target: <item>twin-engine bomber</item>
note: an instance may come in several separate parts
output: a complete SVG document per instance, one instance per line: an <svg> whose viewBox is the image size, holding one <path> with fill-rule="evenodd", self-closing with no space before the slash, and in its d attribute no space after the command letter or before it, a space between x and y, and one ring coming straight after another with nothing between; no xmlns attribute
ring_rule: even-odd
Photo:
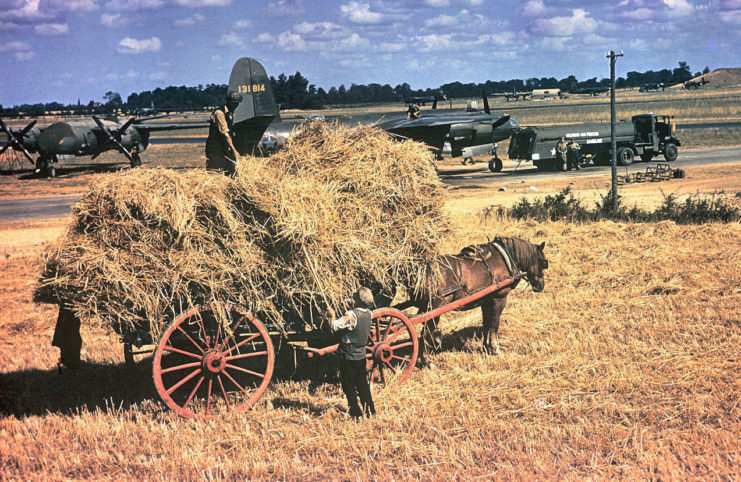
<svg viewBox="0 0 741 482"><path fill-rule="evenodd" d="M609 123L591 123L585 124L533 127L524 128L512 136L508 152L510 159L521 161L532 161L533 165L541 170L566 170L566 163L557 161L556 147L561 138L577 140L581 147L582 162L588 164L590 160L597 165L609 165L611 161L611 128ZM663 155L668 162L676 160L681 142L675 137L675 125L670 116L649 113L633 116L631 122L623 121L616 123L617 161L620 166L631 165L637 155L642 161L649 162L654 156Z"/></svg>

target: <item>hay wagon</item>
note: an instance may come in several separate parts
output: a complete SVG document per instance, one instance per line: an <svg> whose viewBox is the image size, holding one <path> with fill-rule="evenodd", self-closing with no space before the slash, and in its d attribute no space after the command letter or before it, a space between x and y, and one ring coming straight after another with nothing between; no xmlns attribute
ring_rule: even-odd
<svg viewBox="0 0 741 482"><path fill-rule="evenodd" d="M305 333L281 333L272 330L254 314L244 308L231 304L213 304L185 310L171 322L154 347L152 365L154 383L158 393L166 405L183 417L213 419L234 412L241 412L253 406L264 393L272 378L276 357L275 340L292 344L312 358L329 354L337 350L337 344L317 348L311 346ZM447 305L409 317L397 307L386 307L374 310L370 335L366 349L367 367L371 383L377 386L403 382L408 379L414 369L419 351L419 340L416 327L444 314L465 306L516 282L525 275L518 275L495 283L484 289ZM126 363L134 363L137 353L130 342L125 342ZM228 323L218 322L225 318Z"/></svg>

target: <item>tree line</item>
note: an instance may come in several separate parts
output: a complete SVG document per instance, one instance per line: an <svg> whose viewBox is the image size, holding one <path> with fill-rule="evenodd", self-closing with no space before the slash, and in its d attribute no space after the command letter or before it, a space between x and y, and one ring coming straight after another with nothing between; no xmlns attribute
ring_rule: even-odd
<svg viewBox="0 0 741 482"><path fill-rule="evenodd" d="M592 78L580 81L573 75L559 80L553 77L518 79L503 81L487 81L483 83L467 83L455 82L444 84L437 88L414 89L407 83L395 85L371 83L366 85L352 83L348 88L343 84L326 90L311 83L299 71L291 75L281 74L277 77L270 76L270 83L277 102L282 108L319 109L324 107L396 102L412 97L423 96L433 96L449 98L478 98L483 91L488 94L539 89L559 89L565 92L594 87L609 87L610 78ZM52 112L75 115L108 114L120 111L143 115L165 110L186 111L210 109L223 104L228 86L221 84L209 84L193 87L173 86L130 94L124 102L120 94L110 91L105 94L101 102L90 101L86 104L63 105L57 102L21 105L5 108L0 105L0 115L7 117L20 115L37 116ZM642 72L631 71L616 80L616 88L639 87L662 83L666 86L683 83L692 78L710 72L709 67L693 75L688 63L681 60L676 68Z"/></svg>

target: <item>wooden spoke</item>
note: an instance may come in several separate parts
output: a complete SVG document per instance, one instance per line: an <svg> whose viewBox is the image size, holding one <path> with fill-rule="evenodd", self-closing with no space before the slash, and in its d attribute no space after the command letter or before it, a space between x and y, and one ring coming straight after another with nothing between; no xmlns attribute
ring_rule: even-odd
<svg viewBox="0 0 741 482"><path fill-rule="evenodd" d="M200 373L201 373L201 369L199 368L192 372L187 376L174 385L168 390L167 389L167 394L169 395L179 388L181 386L194 377Z"/></svg>
<svg viewBox="0 0 741 482"><path fill-rule="evenodd" d="M201 346L196 343L192 338L185 330L183 330L181 326L178 326L178 330L190 340L193 345L202 353L206 353L205 352L201 347Z"/></svg>

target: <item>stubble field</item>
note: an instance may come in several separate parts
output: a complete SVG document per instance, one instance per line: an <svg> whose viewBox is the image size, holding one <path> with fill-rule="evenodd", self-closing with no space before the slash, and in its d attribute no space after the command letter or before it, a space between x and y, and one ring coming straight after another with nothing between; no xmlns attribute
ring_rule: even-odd
<svg viewBox="0 0 741 482"><path fill-rule="evenodd" d="M500 331L500 353L494 357L483 354L479 311L453 313L443 318L444 346L429 368L417 370L406 384L373 392L379 412L376 418L355 423L345 416L346 404L336 377L336 362L306 360L295 373L284 367L255 408L244 414L213 422L195 422L179 418L159 401L149 372L131 372L124 366L122 349L115 334L84 326L83 368L57 374L58 350L50 346L56 313L54 307L32 303L31 294L41 267L40 254L44 246L65 230L65 220L0 224L0 311L0 478L26 480L73 479L244 479L248 478L329 479L579 479L584 478L737 479L741 470L741 224L680 225L669 222L642 224L604 222L580 225L558 222L516 221L482 214L488 205L510 206L524 195L531 199L563 189L563 181L539 181L533 186L512 184L503 192L480 188L452 190L449 207L457 229L446 246L449 252L502 234L545 243L550 265L543 294L522 286L510 295ZM721 190L731 203L741 203L741 167L730 165L688 169L686 180L626 187L622 192L628 205L655 206L666 193L710 195ZM82 192L93 173L74 171L57 179L2 179L0 197ZM154 163L179 168L202 166L202 144L152 146L144 155ZM588 203L600 196L609 180L602 177L582 177L569 184ZM311 383L317 372L328 376L322 383Z"/></svg>
<svg viewBox="0 0 741 482"><path fill-rule="evenodd" d="M741 457L741 347L741 225L618 224L609 222L585 225L523 222L473 215L456 215L458 233L449 250L499 234L520 236L535 242L546 241L550 265L543 294L520 287L512 296L503 316L499 356L486 356L481 350L479 311L453 314L443 318L444 351L432 358L433 367L417 371L405 385L375 392L379 416L355 424L344 415L345 403L335 379L313 387L308 377L317 369L333 373L332 365L305 364L296 374L282 373L255 408L246 414L214 422L195 422L178 418L158 402L149 373L129 373L124 366L121 347L114 334L84 328L83 367L79 372L56 373L56 350L49 346L55 313L51 307L32 304L31 291L39 269L40 244L24 243L22 233L45 232L48 239L62 225L17 225L13 241L3 240L1 292L3 300L0 394L0 472L10 479L91 478L207 479L276 477L320 479L375 478L579 478L583 477L736 478Z"/></svg>

